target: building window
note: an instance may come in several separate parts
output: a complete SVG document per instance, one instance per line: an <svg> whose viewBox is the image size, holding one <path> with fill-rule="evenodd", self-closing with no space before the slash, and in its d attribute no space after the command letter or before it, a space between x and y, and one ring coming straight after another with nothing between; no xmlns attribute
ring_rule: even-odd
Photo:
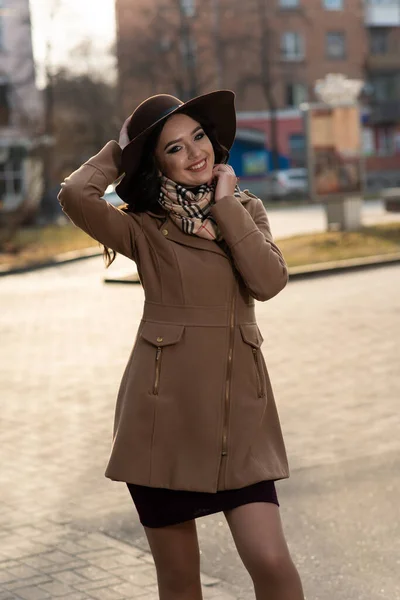
<svg viewBox="0 0 400 600"><path fill-rule="evenodd" d="M10 86L8 82L0 79L0 127L9 126L11 118L10 93Z"/></svg>
<svg viewBox="0 0 400 600"><path fill-rule="evenodd" d="M343 10L343 0L323 0L323 5L326 10Z"/></svg>
<svg viewBox="0 0 400 600"><path fill-rule="evenodd" d="M3 20L3 14L2 16L3 10L3 4L2 0L0 0L0 52L4 50L4 39Z"/></svg>
<svg viewBox="0 0 400 600"><path fill-rule="evenodd" d="M281 41L281 55L284 60L291 61L298 61L304 59L304 45L302 36L296 32L286 32L282 34Z"/></svg>
<svg viewBox="0 0 400 600"><path fill-rule="evenodd" d="M16 200L20 199L21 194L23 190L23 158L25 154L25 149L17 147L0 146L0 202L8 209L14 208Z"/></svg>
<svg viewBox="0 0 400 600"><path fill-rule="evenodd" d="M291 107L295 107L308 100L308 91L307 86L301 83L294 82L286 83L285 94L285 102L286 106Z"/></svg>
<svg viewBox="0 0 400 600"><path fill-rule="evenodd" d="M387 28L383 29L375 28L369 30L369 50L372 55L377 55L386 54L388 51L388 43L389 37Z"/></svg>
<svg viewBox="0 0 400 600"><path fill-rule="evenodd" d="M371 83L373 91L373 97L374 101L378 102L397 101L398 95L400 88L400 78L394 74L387 73L389 74L383 74L377 75L371 79L370 83Z"/></svg>
<svg viewBox="0 0 400 600"><path fill-rule="evenodd" d="M344 32L328 32L326 35L326 57L334 59L341 59L345 58L346 51L345 36Z"/></svg>
<svg viewBox="0 0 400 600"><path fill-rule="evenodd" d="M300 0L279 0L279 7L285 9L297 8L300 4Z"/></svg>
<svg viewBox="0 0 400 600"><path fill-rule="evenodd" d="M196 13L196 4L195 0L180 0L181 9L185 15L186 16L190 18L194 17Z"/></svg>
<svg viewBox="0 0 400 600"><path fill-rule="evenodd" d="M382 128L377 131L377 149L378 155L383 156L392 156L395 152L395 144L394 135L392 131L386 128Z"/></svg>

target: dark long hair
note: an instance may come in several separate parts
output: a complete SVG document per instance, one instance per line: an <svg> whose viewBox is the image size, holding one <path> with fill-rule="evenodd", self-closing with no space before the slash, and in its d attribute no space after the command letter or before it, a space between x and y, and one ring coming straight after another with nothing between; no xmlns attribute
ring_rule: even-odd
<svg viewBox="0 0 400 600"><path fill-rule="evenodd" d="M167 120L157 125L147 139L143 149L140 163L130 188L129 195L126 200L126 204L118 209L124 212L131 213L139 213L149 211L160 213L161 209L158 201L160 193L160 183L158 173L158 169L155 158L155 149L162 130ZM214 152L216 164L224 164L228 162L229 156L229 151L219 141L215 126L206 117L192 110L188 111L183 110L178 112L180 112L188 115L200 124L212 144ZM106 267L108 268L116 258L116 252L103 245L103 256Z"/></svg>

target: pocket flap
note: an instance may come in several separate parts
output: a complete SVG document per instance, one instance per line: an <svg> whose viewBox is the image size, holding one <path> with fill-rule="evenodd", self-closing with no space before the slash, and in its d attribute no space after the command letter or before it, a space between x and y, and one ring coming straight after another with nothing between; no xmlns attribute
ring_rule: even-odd
<svg viewBox="0 0 400 600"><path fill-rule="evenodd" d="M153 345L159 347L175 344L181 339L184 329L184 325L167 324L163 323L145 322L141 331L141 337Z"/></svg>
<svg viewBox="0 0 400 600"><path fill-rule="evenodd" d="M254 347L255 348L259 348L264 340L258 327L256 323L252 324L241 324L239 325L244 342Z"/></svg>

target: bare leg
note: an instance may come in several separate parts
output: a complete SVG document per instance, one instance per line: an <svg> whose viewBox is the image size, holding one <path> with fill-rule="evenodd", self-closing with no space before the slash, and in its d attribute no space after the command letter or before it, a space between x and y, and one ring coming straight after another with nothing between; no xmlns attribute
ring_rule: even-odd
<svg viewBox="0 0 400 600"><path fill-rule="evenodd" d="M253 581L256 596L256 600L305 600L299 575L289 553L282 527L278 505L271 503L252 503L224 512L239 554Z"/></svg>
<svg viewBox="0 0 400 600"><path fill-rule="evenodd" d="M191 520L180 524L159 528L152 528L144 527L156 566L159 594L160 600L202 600L202 595L200 575L200 555L195 521Z"/></svg>

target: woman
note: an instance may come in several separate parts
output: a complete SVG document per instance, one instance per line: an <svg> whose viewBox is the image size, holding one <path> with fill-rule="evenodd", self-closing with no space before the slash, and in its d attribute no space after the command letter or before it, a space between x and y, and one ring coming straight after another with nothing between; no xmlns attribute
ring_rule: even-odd
<svg viewBox="0 0 400 600"><path fill-rule="evenodd" d="M143 316L120 386L116 405L113 446L105 475L111 479L126 482L143 525L155 561L161 600L201 600L200 561L195 518L223 510L239 553L252 578L257 600L301 600L303 596L299 577L288 552L281 525L274 481L288 477L286 454L271 386L261 350L262 338L255 319L254 299L264 301L276 295L287 283L287 269L281 253L273 241L263 203L250 193L239 191L234 170L226 164L235 135L236 123L233 91L215 91L184 103L170 95L157 95L141 103L121 129L120 144L112 141L64 181L58 200L71 220L104 246L108 265L118 251L135 261L145 294ZM108 185L124 174L116 189L127 205L119 210L101 199Z"/></svg>

